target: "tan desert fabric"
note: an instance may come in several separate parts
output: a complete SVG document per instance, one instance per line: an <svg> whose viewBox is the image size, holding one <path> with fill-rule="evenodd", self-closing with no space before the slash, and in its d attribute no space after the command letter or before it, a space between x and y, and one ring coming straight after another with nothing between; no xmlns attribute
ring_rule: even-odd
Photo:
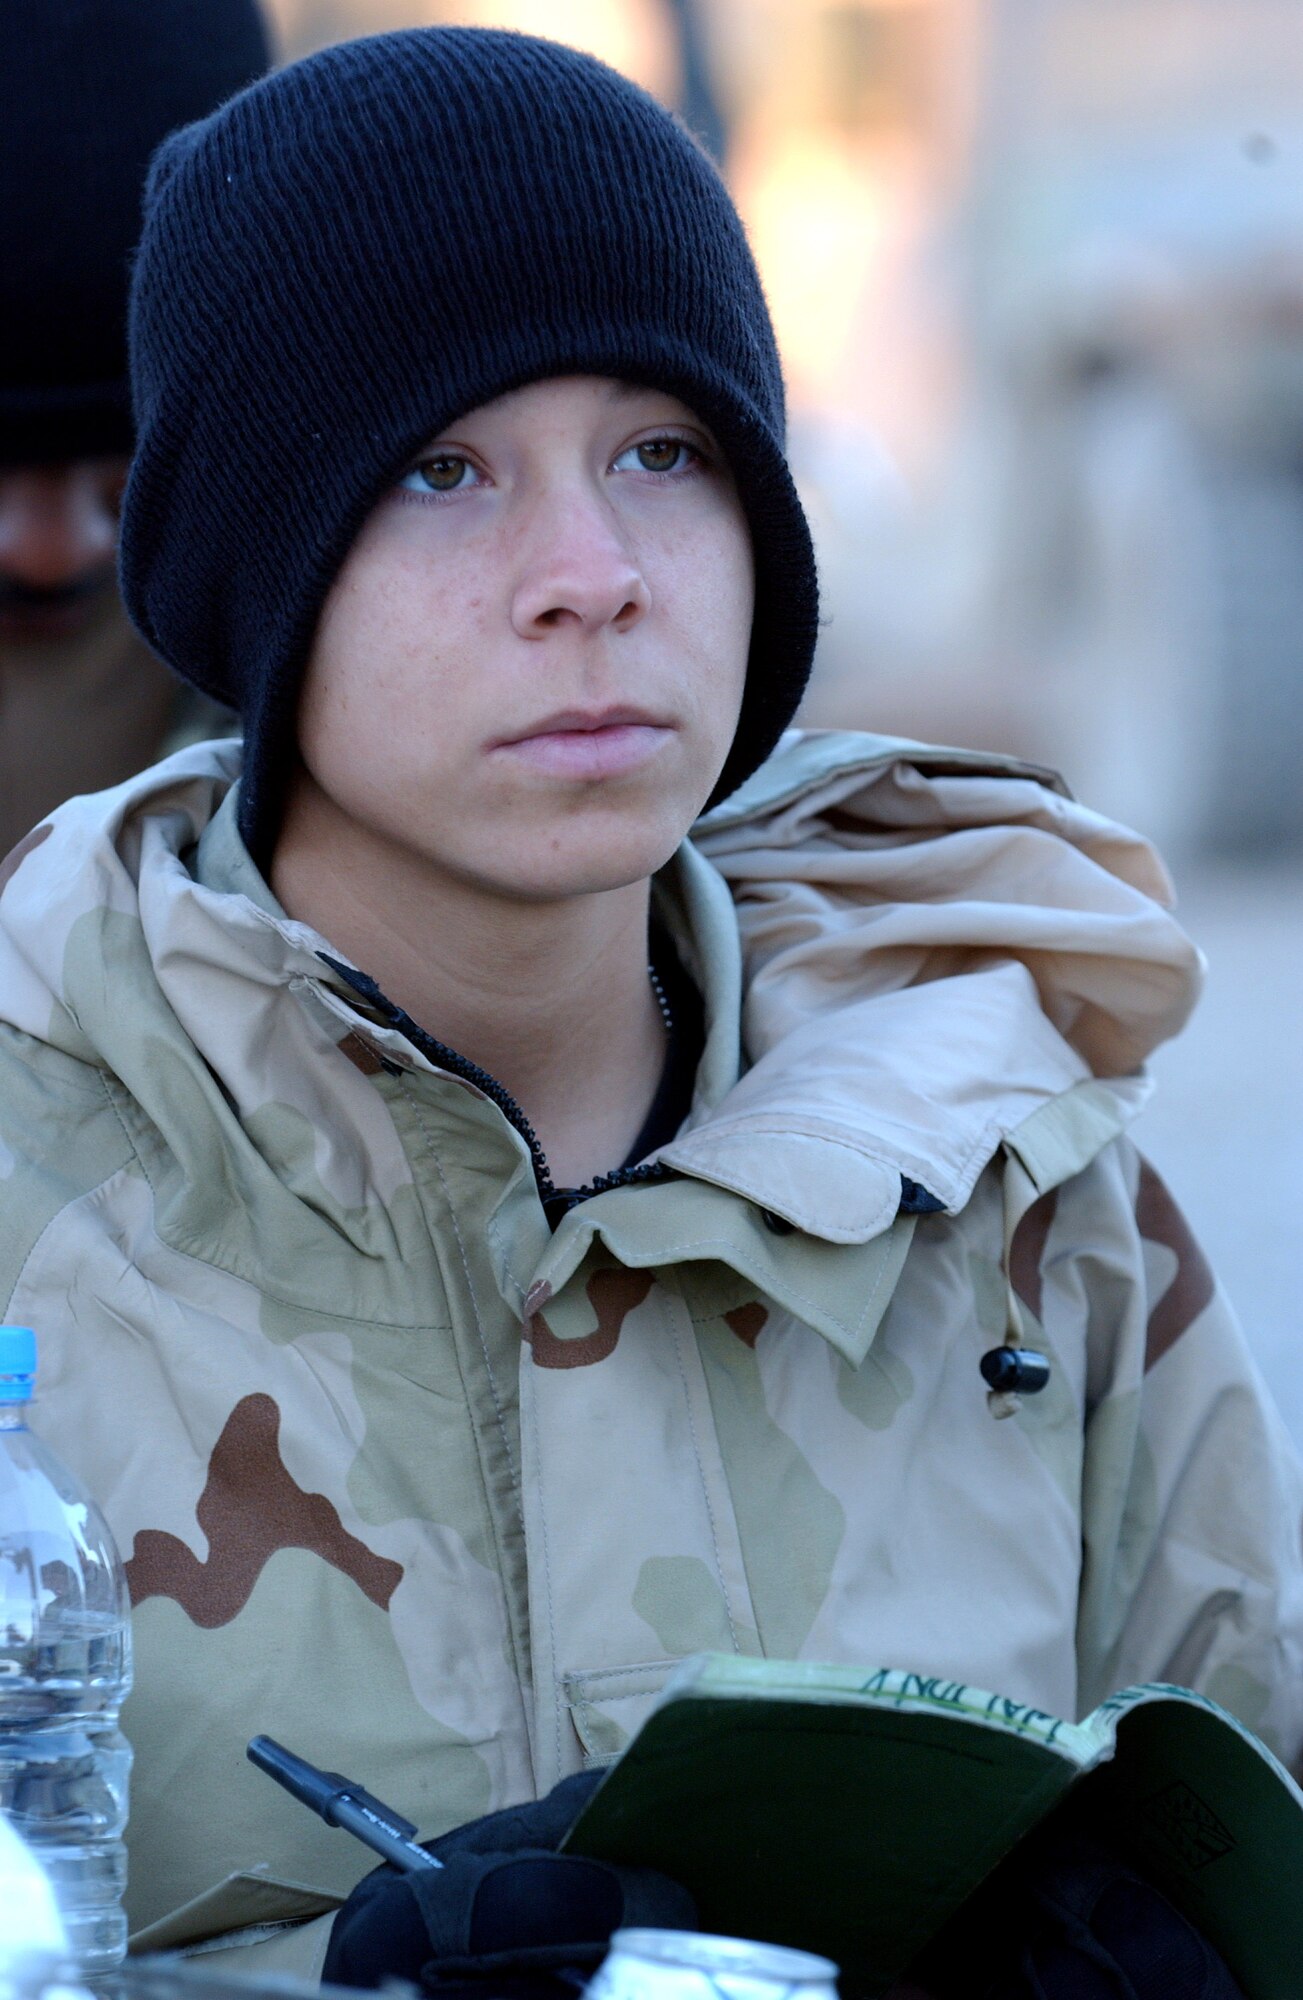
<svg viewBox="0 0 1303 2000"><path fill-rule="evenodd" d="M1020 765L832 733L790 737L739 797L702 823L657 884L658 903L706 997L708 1036L690 1121L665 1154L677 1177L592 1198L548 1233L524 1144L494 1105L362 1013L318 956L324 940L279 912L234 832L238 745L198 745L103 797L73 801L19 846L0 874L0 1312L41 1332L39 1427L103 1500L129 1562L137 1645L130 1901L137 1928L199 1901L208 1942L228 1877L257 1880L257 1922L306 1914L303 1895L341 1895L369 1866L364 1852L273 1789L243 1758L257 1730L366 1783L430 1834L536 1791L625 1742L676 1660L700 1648L888 1664L963 1678L1070 1716L1129 1680L1166 1677L1210 1691L1291 1757L1303 1740L1303 1478L1202 1257L1165 1189L1123 1135L1147 1088L1137 1070L1192 1006L1199 972L1152 852ZM987 1398L979 1358L1006 1338L1049 1351L1051 1384L1016 1410ZM944 1204L936 1214L901 1215L902 1175ZM319 1956L325 1918L302 1932Z"/></svg>

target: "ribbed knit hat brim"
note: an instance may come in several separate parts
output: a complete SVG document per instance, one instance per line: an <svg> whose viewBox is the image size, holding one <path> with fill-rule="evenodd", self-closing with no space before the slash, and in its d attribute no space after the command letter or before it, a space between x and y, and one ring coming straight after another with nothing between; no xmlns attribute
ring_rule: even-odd
<svg viewBox="0 0 1303 2000"><path fill-rule="evenodd" d="M329 49L250 88L215 117L172 138L154 164L133 296L131 335L139 446L123 512L122 571L127 605L149 642L190 680L243 712L247 732L242 831L258 859L269 856L293 759L298 688L324 598L372 504L422 444L466 411L531 380L580 372L631 379L675 393L711 426L731 464L754 540L758 588L743 720L717 796L734 788L769 752L800 700L813 648L817 599L808 530L784 459L782 377L763 295L737 214L713 165L667 112L604 64L556 44L497 30L432 29L375 37Z"/></svg>

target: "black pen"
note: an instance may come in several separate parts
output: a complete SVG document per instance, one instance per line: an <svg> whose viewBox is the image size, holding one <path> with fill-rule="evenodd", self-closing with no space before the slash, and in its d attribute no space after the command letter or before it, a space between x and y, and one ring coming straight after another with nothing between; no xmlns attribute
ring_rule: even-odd
<svg viewBox="0 0 1303 2000"><path fill-rule="evenodd" d="M443 1864L413 1840L417 1827L340 1773L323 1771L261 1734L248 1742L248 1759L329 1824L345 1829L401 1871L441 1870Z"/></svg>

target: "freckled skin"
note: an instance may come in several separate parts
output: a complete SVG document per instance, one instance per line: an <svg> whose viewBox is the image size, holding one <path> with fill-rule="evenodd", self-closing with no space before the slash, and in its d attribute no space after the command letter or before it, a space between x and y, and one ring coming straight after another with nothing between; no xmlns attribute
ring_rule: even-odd
<svg viewBox="0 0 1303 2000"><path fill-rule="evenodd" d="M732 479L700 419L673 397L599 378L567 377L532 384L460 418L373 508L323 605L298 716L300 758L272 865L272 885L285 909L322 932L408 1011L506 1086L536 1129L557 1185L579 1185L621 1162L642 1127L663 1069L665 1028L647 978L649 877L671 857L712 791L733 740L743 693L753 607L751 542Z"/></svg>
<svg viewBox="0 0 1303 2000"><path fill-rule="evenodd" d="M300 726L302 757L313 782L344 813L464 884L527 899L581 894L646 877L667 860L709 794L732 740L745 677L752 602L751 544L732 482L697 417L670 396L579 376L534 384L463 417L431 448L467 454L479 483L448 494L395 493L382 498L364 526L326 602L306 678ZM665 722L664 740L644 768L599 783L563 782L492 748L561 709L596 709L631 702ZM662 427L714 457L670 478L611 466L623 450Z"/></svg>

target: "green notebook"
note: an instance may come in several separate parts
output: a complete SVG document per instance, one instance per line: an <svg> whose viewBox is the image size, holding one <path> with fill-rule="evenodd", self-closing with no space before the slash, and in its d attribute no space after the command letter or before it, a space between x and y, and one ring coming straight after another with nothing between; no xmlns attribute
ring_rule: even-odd
<svg viewBox="0 0 1303 2000"><path fill-rule="evenodd" d="M571 1851L663 1869L694 1891L704 1930L801 1946L828 1954L844 1969L846 1993L875 1993L890 1984L1005 1856L1066 1798L1137 1864L1218 1947L1250 2000L1282 2000L1303 1993L1303 1795L1273 1756L1227 1712L1189 1690L1158 1684L1124 1689L1078 1725L957 1682L900 1672L705 1655L685 1662L671 1677L658 1706L595 1793L564 1843Z"/></svg>

